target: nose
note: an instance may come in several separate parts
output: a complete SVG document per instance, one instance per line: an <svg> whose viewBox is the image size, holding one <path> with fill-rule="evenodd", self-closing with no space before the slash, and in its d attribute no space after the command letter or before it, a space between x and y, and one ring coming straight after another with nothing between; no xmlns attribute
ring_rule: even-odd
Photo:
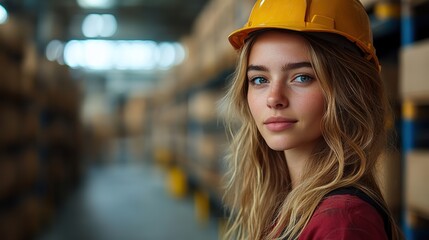
<svg viewBox="0 0 429 240"><path fill-rule="evenodd" d="M267 98L267 106L270 108L277 109L281 109L287 107L289 103L286 94L286 88L281 84L272 84L270 90L269 94Z"/></svg>

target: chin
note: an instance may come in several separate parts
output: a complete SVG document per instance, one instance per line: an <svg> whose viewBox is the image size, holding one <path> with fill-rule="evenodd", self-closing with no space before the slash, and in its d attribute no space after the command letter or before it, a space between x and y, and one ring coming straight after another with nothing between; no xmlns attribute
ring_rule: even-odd
<svg viewBox="0 0 429 240"><path fill-rule="evenodd" d="M284 151L290 149L291 147L284 144L285 143L278 144L280 143L267 143L268 147L275 151Z"/></svg>
<svg viewBox="0 0 429 240"><path fill-rule="evenodd" d="M277 151L283 151L287 150L287 149L279 147L270 147L272 150Z"/></svg>

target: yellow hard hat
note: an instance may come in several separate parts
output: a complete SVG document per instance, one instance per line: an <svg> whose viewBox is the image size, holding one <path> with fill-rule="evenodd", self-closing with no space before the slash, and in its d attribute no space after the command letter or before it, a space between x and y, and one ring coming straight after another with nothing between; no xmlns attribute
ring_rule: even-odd
<svg viewBox="0 0 429 240"><path fill-rule="evenodd" d="M229 41L235 49L239 49L243 44L250 33L258 30L271 28L278 29L286 29L295 31L310 32L321 32L338 34L345 37L349 40L357 45L363 52L367 54L367 59L373 61L379 70L380 68L379 63L373 43L372 33L369 19L365 9L359 0L257 0L250 14L248 21L242 28L235 31L229 36Z"/></svg>

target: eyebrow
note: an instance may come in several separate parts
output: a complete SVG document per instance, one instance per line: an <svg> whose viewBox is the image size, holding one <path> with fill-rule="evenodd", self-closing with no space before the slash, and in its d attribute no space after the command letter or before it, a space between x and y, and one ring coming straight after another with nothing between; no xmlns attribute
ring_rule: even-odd
<svg viewBox="0 0 429 240"><path fill-rule="evenodd" d="M312 68L312 64L309 62L298 62L294 63L289 63L283 66L282 69L284 71L292 70L302 68ZM259 71L268 72L268 68L262 65L249 65L247 68L247 72L252 71Z"/></svg>
<svg viewBox="0 0 429 240"><path fill-rule="evenodd" d="M266 66L258 65L249 65L247 68L247 72L252 71L261 71L268 72L268 68L264 67Z"/></svg>
<svg viewBox="0 0 429 240"><path fill-rule="evenodd" d="M290 70L302 68L313 68L311 63L309 62L297 62L295 63L289 63L282 67L282 69L283 71L288 70Z"/></svg>

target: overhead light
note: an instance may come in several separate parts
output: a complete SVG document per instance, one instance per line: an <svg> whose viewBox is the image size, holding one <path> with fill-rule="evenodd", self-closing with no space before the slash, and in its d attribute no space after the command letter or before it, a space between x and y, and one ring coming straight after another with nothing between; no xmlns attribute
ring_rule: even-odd
<svg viewBox="0 0 429 240"><path fill-rule="evenodd" d="M0 6L0 24L2 24L6 22L8 17L8 13L6 9L1 5Z"/></svg>
<svg viewBox="0 0 429 240"><path fill-rule="evenodd" d="M82 24L82 31L85 37L91 38L98 37L111 37L116 32L117 28L117 24L116 19L113 15L109 14L89 14L84 20Z"/></svg>
<svg viewBox="0 0 429 240"><path fill-rule="evenodd" d="M161 68L165 68L166 69L172 66L174 63L176 59L176 50L173 44L165 42L159 44L159 64Z"/></svg>
<svg viewBox="0 0 429 240"><path fill-rule="evenodd" d="M49 61L53 61L62 62L63 52L63 47L64 49L63 43L58 40L53 40L49 42L46 48L45 54L47 58Z"/></svg>
<svg viewBox="0 0 429 240"><path fill-rule="evenodd" d="M92 70L107 70L111 69L120 70L166 70L179 64L183 61L185 54L183 47L180 43L169 43L167 42L159 43L149 40L98 40L93 39L91 40L72 40L65 44L63 56L66 64L72 68L80 68Z"/></svg>
<svg viewBox="0 0 429 240"><path fill-rule="evenodd" d="M78 3L80 7L85 8L103 8L101 9L109 8L113 7L115 3L115 0L77 0Z"/></svg>

